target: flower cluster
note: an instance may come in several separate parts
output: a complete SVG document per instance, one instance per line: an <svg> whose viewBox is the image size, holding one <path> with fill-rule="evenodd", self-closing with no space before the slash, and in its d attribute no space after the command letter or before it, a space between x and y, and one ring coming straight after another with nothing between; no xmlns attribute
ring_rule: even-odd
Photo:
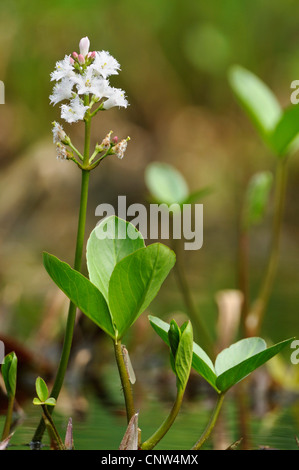
<svg viewBox="0 0 299 470"><path fill-rule="evenodd" d="M116 106L126 108L128 104L124 91L118 88L111 87L107 77L118 74L120 66L115 58L105 51L95 51L89 52L90 40L86 37L81 39L79 46L79 53L74 52L70 55L66 55L64 59L57 62L54 70L51 74L51 80L56 82L50 99L51 104L55 105L65 100L69 100L69 103L61 105L61 118L70 123L76 122L84 119L87 109L91 110L92 106L98 102L98 107L96 111L109 109Z"/></svg>
<svg viewBox="0 0 299 470"><path fill-rule="evenodd" d="M50 100L53 105L68 99L68 103L61 104L61 118L70 123L84 120L86 125L90 125L90 120L99 110L106 110L116 106L121 107L127 107L128 103L123 90L111 87L108 80L109 76L117 74L120 69L119 63L107 52L89 51L90 43L88 37L83 37L79 44L79 53L75 52L56 63L55 69L51 74L51 80L56 82ZM82 155L72 143L70 138L59 123L53 122L53 141L56 145L57 159L72 160L81 168L89 170L95 168L107 155L116 155L119 159L123 158L129 138L119 141L117 137L111 138L112 130L108 133L101 143L96 145L92 156ZM96 105L96 109L91 109Z"/></svg>

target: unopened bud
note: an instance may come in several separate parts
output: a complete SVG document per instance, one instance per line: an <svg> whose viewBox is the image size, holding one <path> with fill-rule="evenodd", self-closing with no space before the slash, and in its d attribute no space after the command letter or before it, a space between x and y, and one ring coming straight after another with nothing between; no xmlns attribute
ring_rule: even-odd
<svg viewBox="0 0 299 470"><path fill-rule="evenodd" d="M78 61L80 64L84 64L85 63L85 59L83 55L81 54L79 54L78 57Z"/></svg>
<svg viewBox="0 0 299 470"><path fill-rule="evenodd" d="M72 55L74 59L78 59L78 53L77 52L73 52Z"/></svg>
<svg viewBox="0 0 299 470"><path fill-rule="evenodd" d="M84 56L84 57L88 54L90 45L90 41L89 41L88 37L85 37L81 39L79 43L80 54Z"/></svg>

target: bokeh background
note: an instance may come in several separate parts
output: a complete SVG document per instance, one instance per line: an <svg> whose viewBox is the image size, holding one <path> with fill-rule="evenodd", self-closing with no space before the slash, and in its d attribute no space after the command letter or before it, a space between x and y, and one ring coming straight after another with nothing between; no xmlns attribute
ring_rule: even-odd
<svg viewBox="0 0 299 470"><path fill-rule="evenodd" d="M261 141L235 100L228 84L227 73L230 65L239 63L261 77L274 91L283 107L290 104L290 83L299 77L299 6L296 0L239 1L233 0L204 2L171 0L88 0L84 2L76 0L27 1L11 0L0 5L0 78L5 84L5 104L0 107L0 328L7 345L18 350L22 366L19 379L21 386L20 404L29 399L36 373L43 371L49 379L60 353L67 303L48 277L42 265L42 252L47 251L72 264L75 244L80 186L80 174L76 165L56 160L51 131L51 121L59 119L59 107L48 104L52 88L50 76L56 61L77 50L80 37L89 36L92 50L107 50L121 63L122 72L111 79L111 85L125 89L130 104L129 108L101 113L93 120L92 137L94 143L103 138L111 128L118 137L131 137L125 159L110 157L92 174L87 223L87 236L98 221L94 211L101 202L116 204L117 195L126 195L128 203L139 202L148 203L144 174L147 165L153 161L168 162L181 171L192 191L209 185L214 190L204 201L204 246L197 252L184 252L184 262L194 301L209 328L217 321L216 295L219 290L236 288L239 214L245 187L250 177L259 170L275 170L275 159ZM263 337L274 342L299 334L298 303L299 163L298 155L293 156L290 166L279 270L263 328ZM109 345L105 343L97 354L81 347L98 336L91 325L83 324L75 339L75 351L69 381L77 384L87 364L92 364L93 376L105 376L110 384L117 379ZM272 212L270 203L264 222L251 234L251 252L250 279L253 296L258 287L266 260ZM161 347L143 316L135 327L139 339L128 338L141 376L148 379L153 397L158 380L152 371L143 375L141 370L153 349ZM184 303L171 274L150 309L151 313L165 318L186 313ZM107 442L108 436L95 425L97 447L116 445L123 428ZM78 416L90 416L87 400L78 392L72 403ZM79 147L83 144L83 127L78 123L65 128ZM160 396L168 396L173 384L168 376L171 385L159 382ZM296 366L291 366L292 394L298 389ZM168 361L166 349L160 348L165 360L153 364L158 368ZM97 396L105 397L100 381L96 381ZM91 432L84 445L95 445ZM117 389L115 401L121 409L121 397ZM295 428L290 430L291 440L296 432L297 420L295 412ZM66 391L65 407L70 406ZM86 430L83 426L79 442ZM283 358L289 366L289 356Z"/></svg>

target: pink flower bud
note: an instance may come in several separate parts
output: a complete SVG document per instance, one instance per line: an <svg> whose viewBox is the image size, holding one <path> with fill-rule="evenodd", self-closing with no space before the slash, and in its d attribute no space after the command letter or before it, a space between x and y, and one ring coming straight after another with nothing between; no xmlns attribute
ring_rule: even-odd
<svg viewBox="0 0 299 470"><path fill-rule="evenodd" d="M78 59L78 53L77 52L73 52L72 55L74 59Z"/></svg>
<svg viewBox="0 0 299 470"><path fill-rule="evenodd" d="M83 55L81 54L78 55L78 60L80 64L84 64L85 63L85 59Z"/></svg>
<svg viewBox="0 0 299 470"><path fill-rule="evenodd" d="M92 54L89 56L93 59L94 59L96 55L96 51L93 51L89 54Z"/></svg>
<svg viewBox="0 0 299 470"><path fill-rule="evenodd" d="M114 143L112 144L117 144L119 140L117 136L113 137L112 142Z"/></svg>
<svg viewBox="0 0 299 470"><path fill-rule="evenodd" d="M81 39L79 43L80 54L81 54L85 57L88 53L89 52L90 42L88 38L89 37L85 37Z"/></svg>
<svg viewBox="0 0 299 470"><path fill-rule="evenodd" d="M70 58L70 63L72 66L75 62L73 58L71 56Z"/></svg>

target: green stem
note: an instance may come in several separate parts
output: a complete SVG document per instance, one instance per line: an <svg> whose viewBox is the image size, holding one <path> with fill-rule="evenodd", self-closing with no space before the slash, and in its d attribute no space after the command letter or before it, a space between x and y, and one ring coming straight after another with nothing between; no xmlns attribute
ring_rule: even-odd
<svg viewBox="0 0 299 470"><path fill-rule="evenodd" d="M69 142L67 145L73 150L80 159L81 160L83 161L84 157L82 155L78 150L72 143L73 142Z"/></svg>
<svg viewBox="0 0 299 470"><path fill-rule="evenodd" d="M171 410L169 414L162 424L154 434L147 440L141 444L141 450L150 450L154 448L165 435L168 431L174 422L180 410L184 394L185 389L178 387L176 399Z"/></svg>
<svg viewBox="0 0 299 470"><path fill-rule="evenodd" d="M276 175L276 181L274 207L274 213L272 233L272 239L269 258L266 270L258 297L253 306L252 310L248 316L247 327L250 336L256 336L260 331L262 322L270 296L276 274L279 256L279 250L282 224L287 182L287 175L288 163L287 158L283 158L278 161Z"/></svg>
<svg viewBox="0 0 299 470"><path fill-rule="evenodd" d="M14 403L14 396L10 396L9 398L8 396L8 405L5 422L1 440L3 441L4 440L10 435L10 431L12 420L13 409Z"/></svg>
<svg viewBox="0 0 299 470"><path fill-rule="evenodd" d="M53 436L54 440L55 440L59 450L65 450L65 447L61 439L54 423L46 405L42 405L42 410L43 408L45 426L48 426L51 436Z"/></svg>
<svg viewBox="0 0 299 470"><path fill-rule="evenodd" d="M99 105L101 106L97 106L99 107L95 109L90 115L92 117L94 117L99 111L104 110L103 108L103 104Z"/></svg>
<svg viewBox="0 0 299 470"><path fill-rule="evenodd" d="M209 437L215 425L221 409L223 402L225 394L223 393L219 393L218 395L217 402L208 424L205 430L198 441L196 443L192 448L192 450L199 450Z"/></svg>
<svg viewBox="0 0 299 470"><path fill-rule="evenodd" d="M70 301L65 334L61 357L51 395L53 397L57 400L58 397L63 384L71 350L76 314L76 305ZM82 259L85 231L88 196L89 178L90 171L82 169L81 180L81 185L80 208L79 212L77 234L74 268L77 271L81 272ZM90 133L91 121L89 117L85 120L85 135L84 156L83 165L88 165L90 144ZM45 428L44 420L41 420L33 438L33 442L37 442L41 441Z"/></svg>
<svg viewBox="0 0 299 470"><path fill-rule="evenodd" d="M72 342L77 309L74 303L70 302L67 320L67 322L64 343L60 362L56 377L51 394L51 397L58 398L64 379L66 371L70 353ZM81 271L83 247L84 245L84 240L88 194L89 175L89 171L82 170L82 179L81 192L80 207L78 225L76 249L75 255L74 268L77 271Z"/></svg>
<svg viewBox="0 0 299 470"><path fill-rule="evenodd" d="M238 287L243 295L243 299L241 311L241 320L242 336L247 337L247 330L246 325L249 312L249 300L250 296L249 289L249 275L248 277L249 269L249 241L248 230L242 227L239 238L239 259L238 282Z"/></svg>
<svg viewBox="0 0 299 470"><path fill-rule="evenodd" d="M176 255L175 274L177 281L179 287L190 319L193 327L196 333L196 337L201 338L201 343L206 351L210 357L213 357L214 351L211 341L205 327L202 322L198 312L194 304L188 281L187 280L184 267L182 260L182 256L181 251L182 250L180 240L173 240L174 248Z"/></svg>
<svg viewBox="0 0 299 470"><path fill-rule="evenodd" d="M126 411L127 417L128 424L130 420L135 413L133 397L130 380L127 372L122 351L121 342L120 340L116 340L113 342L114 346L115 356L116 360L121 381L123 391L125 400Z"/></svg>

